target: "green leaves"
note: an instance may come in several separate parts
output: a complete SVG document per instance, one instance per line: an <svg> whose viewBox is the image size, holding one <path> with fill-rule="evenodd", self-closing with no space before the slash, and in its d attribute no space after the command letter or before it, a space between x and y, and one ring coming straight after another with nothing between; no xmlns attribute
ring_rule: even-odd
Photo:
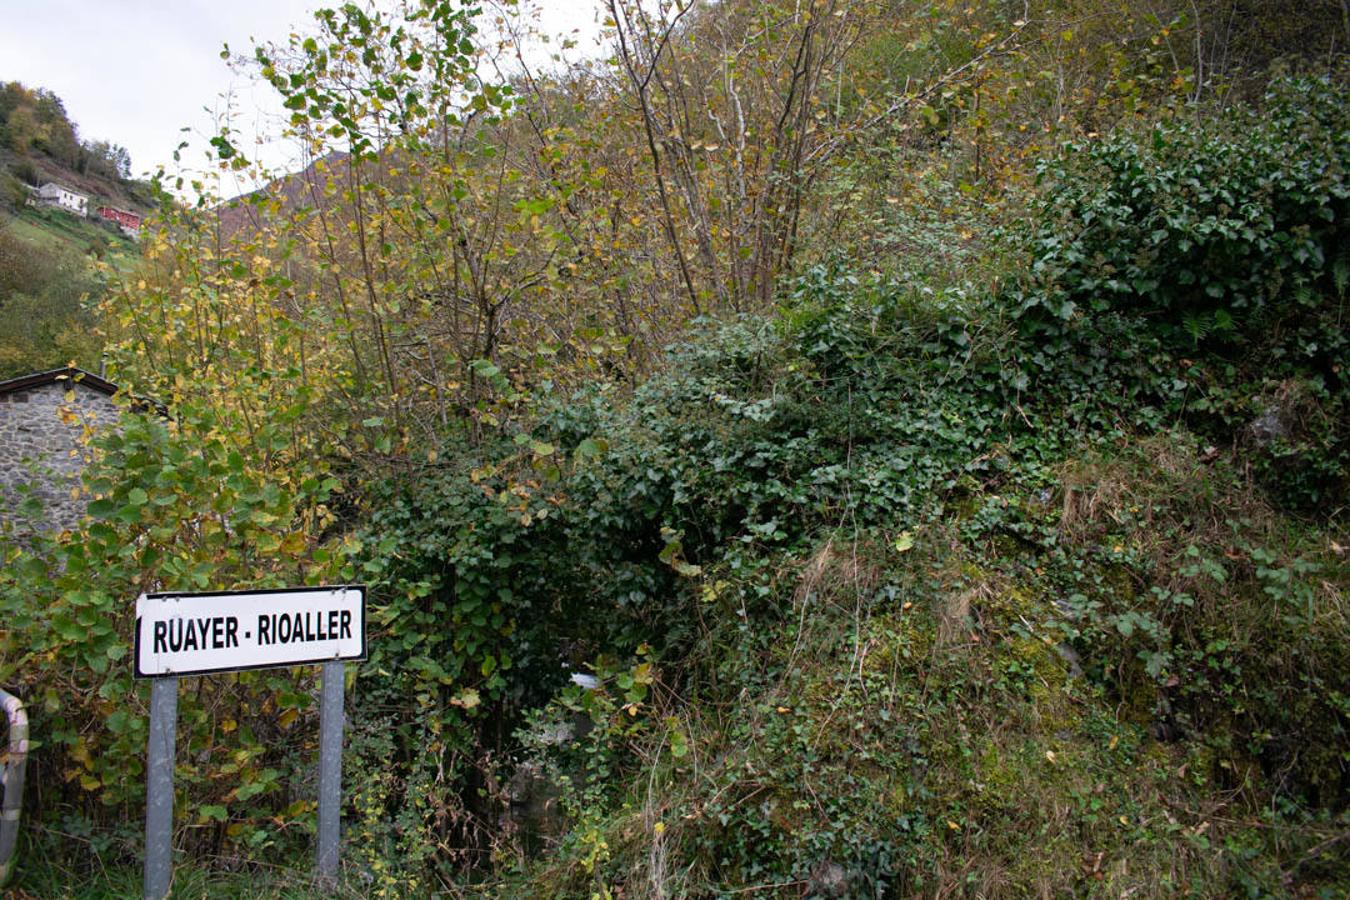
<svg viewBox="0 0 1350 900"><path fill-rule="evenodd" d="M1346 168L1350 155L1344 112L1328 113L1336 107L1307 101L1309 92L1331 97L1339 91L1325 82L1289 81L1278 85L1266 99L1267 109L1258 113L1235 108L1222 123L1167 122L1142 135L1123 131L1094 142L1068 145L1063 156L1041 164L1038 175L1044 189L1038 204L1034 248L1037 291L1063 293L1064 301L1043 305L1064 321L1071 306L1112 309L1155 318L1154 330L1166 340L1185 339L1193 345L1205 338L1228 345L1289 314L1284 298L1301 297L1305 306L1315 294L1299 290L1319 281L1336 290L1335 265L1325 262L1341 255Z"/></svg>
<svg viewBox="0 0 1350 900"><path fill-rule="evenodd" d="M687 737L681 727L679 719L675 717L668 717L666 721L668 746L671 756L678 760L688 755L690 749Z"/></svg>
<svg viewBox="0 0 1350 900"><path fill-rule="evenodd" d="M213 821L222 822L226 820L228 814L226 808L222 805L207 804L198 808L198 818L200 822L208 822Z"/></svg>
<svg viewBox="0 0 1350 900"><path fill-rule="evenodd" d="M218 157L222 160L229 160L236 157L238 152L226 134L213 136L208 142L216 149Z"/></svg>
<svg viewBox="0 0 1350 900"><path fill-rule="evenodd" d="M0 568L0 612L17 638L44 662L16 673L25 694L60 693L64 702L43 721L44 732L82 734L80 741L69 745L82 774L68 783L93 794L110 810L143 794L144 708L129 672L135 597L143 591L349 581L343 545L313 554L314 530L330 519L321 510L339 483L327 474L323 459L285 456L291 444L285 428L270 420L253 420L252 443L242 428L225 441L219 428L226 411L186 398L175 407L172 424L153 412L123 411L119 430L96 439L96 462L84 473L93 502L75 540L43 540ZM275 813L280 769L265 779L238 765L239 757L270 759L265 736L275 725L281 695L307 690L287 675L266 681L210 679L180 699L180 735L186 740L218 748L189 789L207 821L225 821L226 808L239 818L261 821ZM52 784L52 802L60 802L62 787ZM27 605L43 611L40 616L22 612ZM301 465L307 477L293 477Z"/></svg>

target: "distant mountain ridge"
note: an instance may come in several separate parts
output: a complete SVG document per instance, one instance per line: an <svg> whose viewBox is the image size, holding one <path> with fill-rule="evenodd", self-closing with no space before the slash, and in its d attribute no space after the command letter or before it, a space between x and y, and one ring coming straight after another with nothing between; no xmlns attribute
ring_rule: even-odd
<svg viewBox="0 0 1350 900"><path fill-rule="evenodd" d="M301 170L278 176L260 189L225 201L216 208L223 237L229 237L258 225L255 203L264 198L276 201L284 210L291 211L316 204L324 197L328 178L341 173L349 154L342 152L332 152L311 162Z"/></svg>

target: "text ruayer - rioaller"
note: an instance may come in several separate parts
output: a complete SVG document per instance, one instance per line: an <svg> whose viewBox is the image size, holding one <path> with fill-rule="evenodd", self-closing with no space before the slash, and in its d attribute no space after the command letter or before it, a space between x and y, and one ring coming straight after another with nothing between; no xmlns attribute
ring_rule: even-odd
<svg viewBox="0 0 1350 900"><path fill-rule="evenodd" d="M261 614L257 616L256 630L258 646L352 639L352 614L350 609ZM196 650L227 649L239 646L239 622L236 616L195 617L155 621L153 628L153 653L174 653ZM251 638L253 633L245 631L245 639Z"/></svg>

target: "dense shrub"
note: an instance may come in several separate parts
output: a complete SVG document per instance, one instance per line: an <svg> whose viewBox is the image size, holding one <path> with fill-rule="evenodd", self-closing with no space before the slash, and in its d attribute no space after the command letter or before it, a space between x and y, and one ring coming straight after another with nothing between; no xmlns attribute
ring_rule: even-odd
<svg viewBox="0 0 1350 900"><path fill-rule="evenodd" d="M560 847L515 890L563 896L606 886L705 893L747 884L818 885L833 872L857 895L927 891L952 879L953 854L967 859L967 884L1018 891L1085 891L1098 878L1123 891L1149 884L1119 862L1149 856L1152 871L1172 871L1147 891L1266 889L1278 884L1277 852L1258 829L1225 831L1234 851L1177 839L1204 826L1208 792L1234 789L1280 810L1263 821L1305 852L1343 822L1347 766L1342 596L1348 575L1316 530L1281 532L1280 519L1192 434L1171 431L1139 443L1149 417L1101 428L1064 412L1060 391L1020 394L1014 360L1027 349L1004 327L998 304L820 271L797 284L791 320L777 328L749 318L709 332L675 354L676 366L616 410L593 400L558 411L540 436L569 448L603 434L608 451L563 475L558 522L570 557L587 561L586 586L604 614L585 628L604 687L598 692L563 691L554 709L586 712L596 725L584 742L533 746L535 761L559 779L572 824ZM1045 844L1007 826L1015 821L1075 836L1101 851L1094 871L1078 873L1079 841ZM1335 879L1335 864L1308 863L1303 878ZM1117 396L1096 401L1101 409L1131 411ZM1140 824L1170 816L1173 830ZM1069 803L1062 822L1047 813Z"/></svg>
<svg viewBox="0 0 1350 900"><path fill-rule="evenodd" d="M975 826L982 858L1003 860L1021 890L1062 866L1070 845L1032 851L1003 824L1043 814L1028 798L1105 789L1116 800L1086 799L1073 821L1108 846L1120 836L1104 827L1119 817L1161 815L1143 796L1159 751L1193 776L1168 782L1189 829L1199 828L1204 790L1235 785L1227 775L1244 765L1243 791L1282 803L1278 825L1305 848L1339 820L1346 771L1343 661L1335 637L1343 621L1336 586L1305 607L1308 571L1343 586L1346 572L1327 557L1316 533L1285 539L1271 531L1278 519L1221 464L1195 462L1197 438L1180 432L1156 439L1190 466L1088 477L1063 462L1133 446L1154 419L1119 394L1071 404L1123 416L1106 427L1066 410L1066 389L1029 391L1017 363L1031 352L997 300L818 269L796 283L787 315L776 323L750 318L707 328L673 351L671 370L623 399L601 390L557 406L532 434L477 459L477 479L419 476L408 490L417 539L396 541L409 573L436 573L423 638L460 668L443 690L455 716L454 690L474 684L480 735L523 724L525 709L565 684L565 667L588 668L604 680L602 691L561 690L544 727L524 732L524 749L558 781L572 826L522 891L569 893L654 877L643 858L654 820L679 832L666 845L691 892L752 883L805 884L838 865L856 891L923 890L940 880L953 836ZM1157 866L1190 865L1202 884L1270 884L1267 868L1173 844L1169 833L1138 829ZM499 682L465 664L452 635L509 646L512 665ZM1015 728L987 741L964 736L954 757L947 730L921 725L943 715L973 724L996 708ZM538 743L572 711L596 723L579 744ZM465 618L489 583L510 592L499 621ZM874 645L886 667L846 679L862 647ZM1044 642L1067 639L1082 657L1083 681ZM1076 761L1058 777L1036 774L1046 749ZM957 774L1000 781L997 796L969 794ZM629 793L646 778L664 784L657 800ZM953 634L976 635L981 650L955 652ZM875 720L869 691L882 691L890 718ZM538 475L539 496L503 490ZM461 790L472 807L477 781L464 770ZM1066 890L1082 888L1070 871L1053 883ZM1226 513L1233 528L1197 526ZM1062 359L1066 380L1085 370Z"/></svg>
<svg viewBox="0 0 1350 900"><path fill-rule="evenodd" d="M1327 82L1310 80L1279 83L1259 109L1234 111L1216 123L1175 120L1156 125L1147 134L1126 131L1094 141L1074 143L1038 169L1043 191L1033 211L1037 224L1032 243L1032 291L1024 298L1024 309L1062 320L1116 313L1140 318L1171 347L1193 349L1203 345L1227 351L1264 343L1276 331L1336 307L1350 281L1350 254L1346 219L1350 209L1350 117L1341 91Z"/></svg>
<svg viewBox="0 0 1350 900"><path fill-rule="evenodd" d="M1028 230L1029 274L1007 294L1028 343L1025 360L1035 389L1059 393L1072 408L1109 403L1120 416L1153 426L1182 416L1217 443L1259 443L1253 460L1282 501L1303 509L1333 510L1346 494L1345 466L1350 460L1350 378L1344 310L1350 279L1350 181L1350 116L1342 88L1326 80L1278 81L1258 109L1236 108L1214 121L1166 121L1145 132L1126 131L1089 142L1074 143L1040 167L1041 189ZM1250 426L1262 416L1273 416L1272 426L1254 435Z"/></svg>

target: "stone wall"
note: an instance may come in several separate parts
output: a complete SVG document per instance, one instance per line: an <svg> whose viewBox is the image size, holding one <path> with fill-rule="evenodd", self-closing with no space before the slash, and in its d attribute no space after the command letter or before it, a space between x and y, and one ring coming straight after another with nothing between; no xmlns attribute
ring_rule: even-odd
<svg viewBox="0 0 1350 900"><path fill-rule="evenodd" d="M20 507L28 496L36 497L44 508L36 527L57 530L72 527L86 508L88 497L72 496L72 489L78 487L87 452L82 439L86 425L96 427L117 421L117 410L110 397L98 390L65 380L0 394L0 521L12 523L23 530L29 527ZM23 485L30 486L31 491L20 490Z"/></svg>

